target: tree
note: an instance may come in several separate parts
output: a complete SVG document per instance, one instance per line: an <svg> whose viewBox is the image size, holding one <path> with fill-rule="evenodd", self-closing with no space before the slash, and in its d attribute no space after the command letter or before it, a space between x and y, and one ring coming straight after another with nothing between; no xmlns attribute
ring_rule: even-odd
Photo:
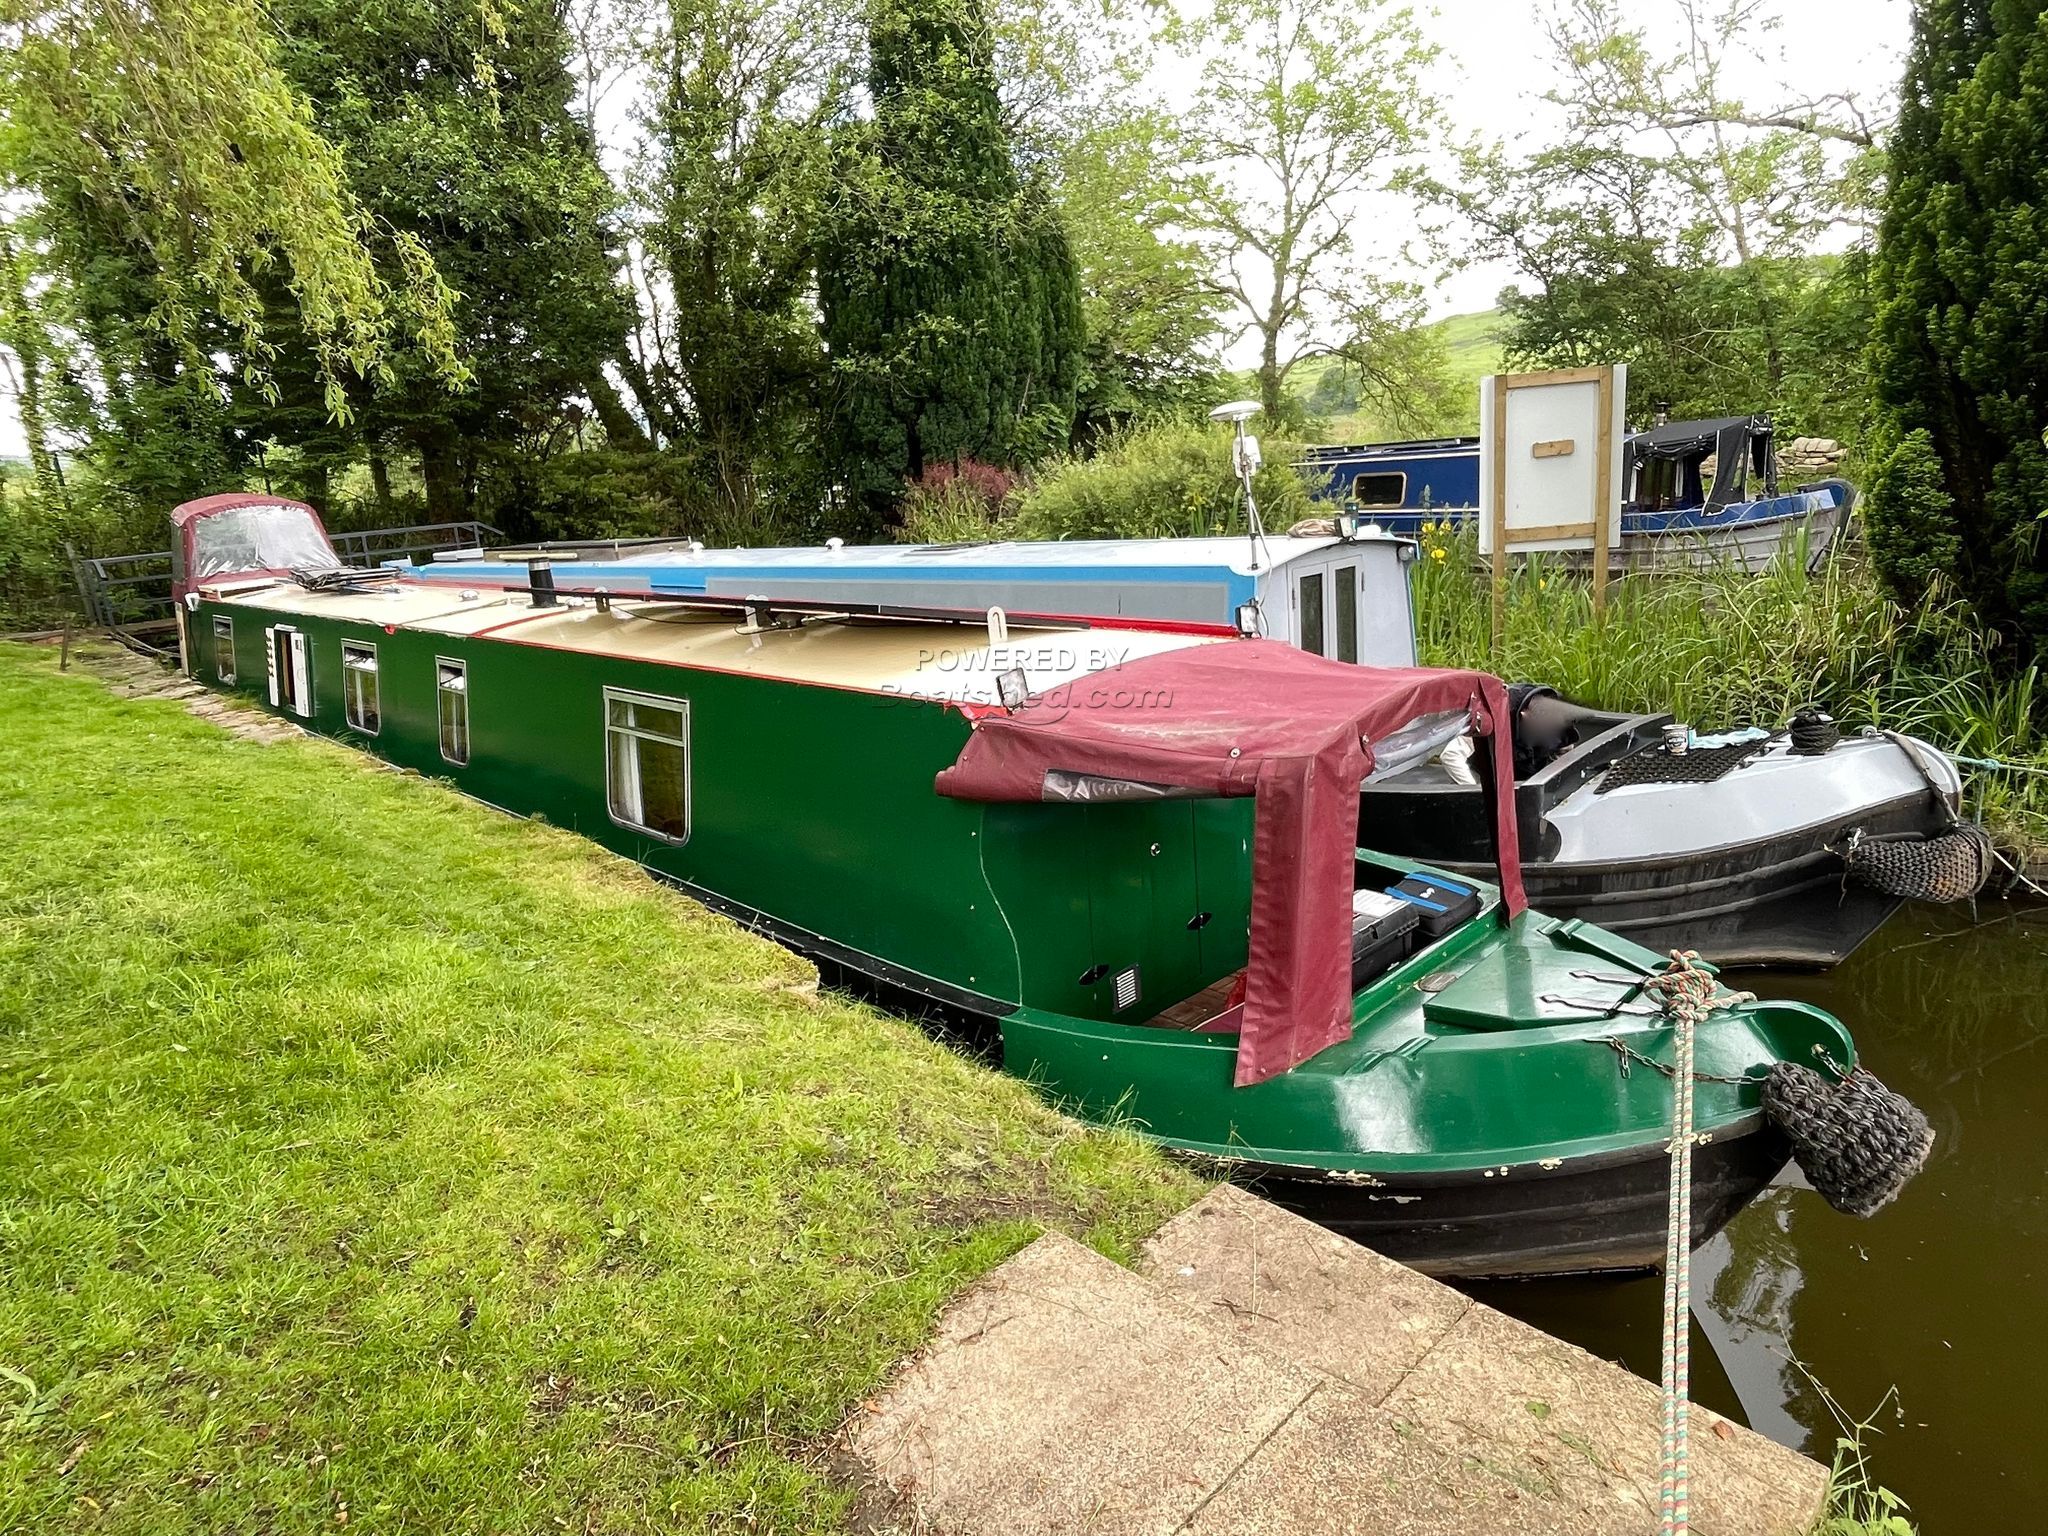
<svg viewBox="0 0 2048 1536"><path fill-rule="evenodd" d="M1209 279L1209 265L1199 245L1173 234L1183 215L1166 158L1171 126L1159 113L1131 113L1083 129L1062 146L1057 196L1060 214L1076 264L1085 337L1073 430L1075 445L1093 445L1143 419L1216 403L1224 300Z"/></svg>
<svg viewBox="0 0 2048 1536"><path fill-rule="evenodd" d="M1869 508L1872 546L1882 571L1903 600L1918 601L1944 571L2016 659L2048 652L2048 549L2041 520L2048 498L2048 259L2044 259L2040 210L2048 201L2048 32L2041 3L1923 0L1917 6L1898 123L1892 142L1892 192L1882 223L1873 276L1878 308L1871 352L1878 393L1877 465Z"/></svg>
<svg viewBox="0 0 2048 1536"><path fill-rule="evenodd" d="M844 486L874 520L890 517L902 485L932 465L968 459L1009 466L1068 439L1083 336L1073 256L1045 188L1016 170L996 86L991 31L979 0L872 0L867 18L871 120L848 129L839 146L838 184L820 245L819 294L831 367L828 421Z"/></svg>
<svg viewBox="0 0 2048 1536"><path fill-rule="evenodd" d="M620 348L632 314L615 248L613 188L597 163L593 139L574 109L580 91L565 62L572 45L550 0L279 0L273 11L283 26L282 62L343 154L350 187L380 223L428 253L457 294L451 311L459 346L475 377L457 390L413 347L396 350L382 378L352 386L357 441L336 440L309 411L292 416L249 402L256 430L301 447L315 467L356 453L401 449L419 458L429 517L438 521L466 518L493 453L541 451Z"/></svg>
<svg viewBox="0 0 2048 1536"><path fill-rule="evenodd" d="M641 190L649 212L641 231L648 257L646 273L657 296L625 374L658 436L703 459L728 517L751 513L762 477L806 457L825 362L813 301L820 217L832 170L829 131L845 110L855 19L845 8L779 0L669 0L666 19L647 51L661 91L646 123L649 145Z"/></svg>
<svg viewBox="0 0 2048 1536"><path fill-rule="evenodd" d="M1768 75L1775 16L1766 0L1673 0L1660 17L1604 0L1574 0L1553 14L1550 29L1559 83L1548 95L1566 114L1561 139L1516 159L1495 148L1467 156L1464 185L1446 196L1475 235L1473 256L1511 260L1526 278L1503 293L1505 351L1518 367L1626 361L1639 414L1655 401L1684 416L1767 409L1805 430L1852 436L1869 393L1856 358L1870 308L1863 252L1822 259L1811 254L1825 233L1846 230L1853 242L1868 232L1879 176L1881 115L1847 93L1805 98L1789 90L1758 106L1729 87L1737 59L1751 75Z"/></svg>
<svg viewBox="0 0 2048 1536"><path fill-rule="evenodd" d="M1288 374L1307 357L1338 354L1358 368L1374 392L1397 406L1418 356L1408 348L1395 367L1390 339L1417 337L1422 295L1417 285L1372 268L1354 233L1368 201L1405 191L1436 122L1423 74L1434 56L1407 11L1377 0L1216 0L1206 16L1168 29L1184 59L1201 74L1202 89L1180 119L1186 223L1211 253L1214 284L1259 343L1258 388L1268 417L1283 416ZM1425 373L1434 372L1425 345L1421 350Z"/></svg>
<svg viewBox="0 0 2048 1536"><path fill-rule="evenodd" d="M197 375L210 371L200 332L211 314L235 337L251 377L261 385L272 350L258 273L275 270L317 355L329 410L345 410L344 379L377 370L394 342L408 338L437 374L460 380L446 290L418 240L375 224L350 192L338 152L315 129L308 105L280 70L270 29L252 0L182 0L145 5L135 0L12 0L0 19L0 177L36 200L36 217L60 220L87 209L143 260L151 283L150 325Z"/></svg>
<svg viewBox="0 0 2048 1536"><path fill-rule="evenodd" d="M1730 85L1732 60L1745 52L1758 58L1777 25L1776 0L1675 0L1672 12L1685 41L1674 53L1658 53L1644 28L1623 21L1641 10L1617 0L1571 0L1552 15L1551 32L1564 83L1549 95L1571 116L1570 146L1582 159L1589 152L1616 164L1639 162L1626 175L1655 190L1661 204L1653 217L1673 227L1692 264L1729 267L1749 298L1748 324L1763 345L1766 388L1775 395L1787 368L1782 316L1799 281L1801 260L1829 226L1846 221L1867 231L1877 138L1870 113L1853 94L1840 92L1755 106L1739 97Z"/></svg>

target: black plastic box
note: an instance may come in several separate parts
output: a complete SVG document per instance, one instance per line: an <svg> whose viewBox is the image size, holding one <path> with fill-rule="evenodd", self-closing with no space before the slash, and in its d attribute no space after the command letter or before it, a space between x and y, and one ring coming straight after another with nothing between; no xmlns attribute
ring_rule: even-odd
<svg viewBox="0 0 2048 1536"><path fill-rule="evenodd" d="M1419 909L1404 901L1397 903L1371 899L1377 893L1360 893L1370 910L1358 910L1355 906L1352 935L1352 987L1355 992L1386 972L1413 952L1420 919Z"/></svg>

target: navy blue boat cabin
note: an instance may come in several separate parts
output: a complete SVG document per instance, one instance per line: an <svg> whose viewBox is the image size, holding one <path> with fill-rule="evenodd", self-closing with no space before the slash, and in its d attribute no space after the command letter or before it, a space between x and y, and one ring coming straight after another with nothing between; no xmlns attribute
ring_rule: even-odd
<svg viewBox="0 0 2048 1536"><path fill-rule="evenodd" d="M1413 538L1425 522L1443 514L1470 514L1479 503L1479 440L1475 437L1446 437L1391 443L1318 446L1310 450L1300 466L1321 483L1316 486L1318 496L1368 515L1389 533Z"/></svg>

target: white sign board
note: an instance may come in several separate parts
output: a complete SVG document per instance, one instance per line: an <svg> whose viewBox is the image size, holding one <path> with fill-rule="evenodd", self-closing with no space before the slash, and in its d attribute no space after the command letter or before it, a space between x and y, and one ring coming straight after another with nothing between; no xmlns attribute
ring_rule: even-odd
<svg viewBox="0 0 2048 1536"><path fill-rule="evenodd" d="M1500 530L1507 551L1616 549L1620 544L1625 428L1626 364L1543 373L1487 376L1480 384L1480 552L1491 556Z"/></svg>

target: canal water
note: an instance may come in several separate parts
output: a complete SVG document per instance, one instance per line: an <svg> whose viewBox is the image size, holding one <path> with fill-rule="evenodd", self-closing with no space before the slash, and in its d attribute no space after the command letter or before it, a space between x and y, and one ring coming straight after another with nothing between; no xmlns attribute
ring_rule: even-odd
<svg viewBox="0 0 2048 1536"><path fill-rule="evenodd" d="M1804 1187L1773 1188L1694 1258L1694 1397L1826 1462L1838 1434L1829 1399L1853 1420L1876 1418L1867 1445L1877 1479L1908 1502L1924 1536L2032 1528L2048 1497L2048 1031L2048 907L1985 902L1977 911L1906 907L1842 966L1825 975L1750 972L1732 979L1757 993L1806 999L1849 1024L1866 1065L1928 1113L1938 1137L1928 1166L1894 1204L1867 1221L1840 1216ZM1659 1370L1659 1280L1505 1283L1470 1287L1481 1299L1656 1381Z"/></svg>

